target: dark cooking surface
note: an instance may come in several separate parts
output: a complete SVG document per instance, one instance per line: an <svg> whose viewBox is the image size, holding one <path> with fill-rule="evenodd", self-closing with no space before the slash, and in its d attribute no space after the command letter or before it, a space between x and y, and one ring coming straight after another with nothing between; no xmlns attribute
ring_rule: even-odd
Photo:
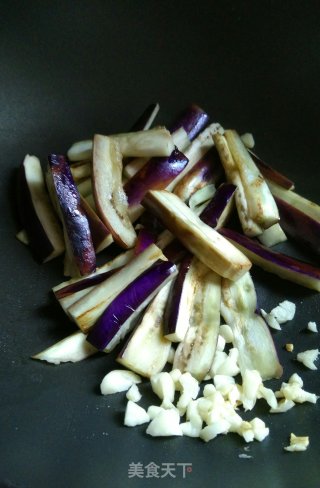
<svg viewBox="0 0 320 488"><path fill-rule="evenodd" d="M1 88L0 92L1 182L2 307L0 334L0 429L0 486L37 488L44 487L92 488L134 486L191 486L283 488L316 488L319 484L320 428L320 405L303 404L283 415L269 416L263 400L253 413L265 419L271 434L263 443L249 443L251 459L241 459L246 444L236 435L221 436L207 444L192 438L152 439L144 434L145 427L131 429L123 427L124 395L104 397L99 394L99 384L105 373L114 367L113 356L99 355L79 364L54 367L28 358L74 330L49 293L50 288L62 280L62 266L58 260L43 266L36 265L25 247L13 238L16 231L13 208L14 170L26 153L36 154L44 161L49 151L64 152L74 140L91 137L94 132L119 132L129 127L148 103L159 100L161 107L158 122L169 123L177 112L193 101L204 107L215 121L243 132L254 132L257 153L296 182L297 191L319 202L319 59L320 31L318 27L319 7L317 2L212 2L96 1L70 2L2 2L0 40ZM253 273L261 306L268 310L284 299L291 299L298 307L294 321L284 325L282 333L273 333L284 369L284 381L295 371L302 375L306 389L320 394L319 372L310 371L294 361L295 352L319 347L319 335L303 332L309 320L320 321L318 295L255 269ZM175 478L128 478L129 463L142 463L143 467L152 462L163 468L165 463L174 463ZM286 453L282 448L289 443L290 432L310 436L310 448L304 453ZM183 476L178 463L192 463L192 471ZM293 355L282 349L286 341L296 344Z"/></svg>

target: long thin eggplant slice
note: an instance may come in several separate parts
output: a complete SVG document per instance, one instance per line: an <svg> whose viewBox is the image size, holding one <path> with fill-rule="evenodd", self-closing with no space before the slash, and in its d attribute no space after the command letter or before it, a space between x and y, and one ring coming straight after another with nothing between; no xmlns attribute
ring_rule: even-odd
<svg viewBox="0 0 320 488"><path fill-rule="evenodd" d="M290 205L303 212L311 218L316 220L320 222L320 206L314 202L311 201L303 197L297 193L290 190L286 190L282 188L278 185L269 180L268 179L268 184L274 196L281 199Z"/></svg>
<svg viewBox="0 0 320 488"><path fill-rule="evenodd" d="M95 287L83 297L71 306L68 310L70 316L84 332L88 331L98 319L106 308L114 299L121 292L135 279L159 259L166 259L160 249L153 244L144 251L105 281Z"/></svg>
<svg viewBox="0 0 320 488"><path fill-rule="evenodd" d="M213 229L204 223L175 195L167 191L149 191L144 199L144 205L157 216L172 233L182 242L185 247L211 269L222 276L235 280L237 279L250 269L251 263L247 258L225 239L221 239L221 235Z"/></svg>
<svg viewBox="0 0 320 488"><path fill-rule="evenodd" d="M52 184L55 188L55 192L62 218L66 237L71 251L73 263L81 275L85 275L94 271L96 267L96 258L92 241L88 220L81 206L79 193L72 177L69 164L65 156L62 155L50 154L48 159Z"/></svg>
<svg viewBox="0 0 320 488"><path fill-rule="evenodd" d="M67 154L68 160L72 162L86 161L92 159L92 140L90 139L88 140L83 140L73 143L71 147L68 149Z"/></svg>
<svg viewBox="0 0 320 488"><path fill-rule="evenodd" d="M126 196L122 186L122 161L118 146L109 136L95 135L94 139L92 180L94 197L98 213L104 223L111 233L115 241L125 248L129 248L134 246L136 239L136 234L128 215L128 206Z"/></svg>
<svg viewBox="0 0 320 488"><path fill-rule="evenodd" d="M155 233L151 231L146 228L141 228L138 233L138 235L136 245L134 251L135 255L139 254L144 251L147 247L156 241L156 237Z"/></svg>
<svg viewBox="0 0 320 488"><path fill-rule="evenodd" d="M201 213L199 217L206 224L213 228L217 229L225 225L227 221L231 214L233 206L233 200L237 189L235 185L228 183L222 183L216 191L213 197Z"/></svg>
<svg viewBox="0 0 320 488"><path fill-rule="evenodd" d="M275 198L280 214L281 224L286 234L298 243L308 248L319 256L320 254L320 221L312 218L305 213L299 210L285 201L275 196Z"/></svg>
<svg viewBox="0 0 320 488"><path fill-rule="evenodd" d="M294 189L294 182L289 179L284 175L265 163L260 157L255 154L252 150L248 149L249 152L252 158L259 169L262 175L267 179L279 185L285 189L290 190Z"/></svg>
<svg viewBox="0 0 320 488"><path fill-rule="evenodd" d="M85 198L92 194L92 186L91 177L89 178L87 178L78 183L77 186L79 192L81 196Z"/></svg>
<svg viewBox="0 0 320 488"><path fill-rule="evenodd" d="M38 158L34 156L26 155L22 164L19 169L18 182L18 190L17 199L19 216L28 238L29 244L36 258L41 262L46 262L63 253L65 246L62 230L47 193L42 169Z"/></svg>
<svg viewBox="0 0 320 488"><path fill-rule="evenodd" d="M170 131L173 132L181 127L186 131L190 140L193 140L204 128L207 125L209 118L208 114L201 108L195 104L193 104L182 112L177 118L174 124L171 126Z"/></svg>
<svg viewBox="0 0 320 488"><path fill-rule="evenodd" d="M189 160L176 148L168 158L153 158L149 160L143 168L124 185L124 189L127 196L131 220L134 221L143 213L143 207L141 206L141 202L148 190L157 189L162 189L167 188L170 183L175 180L177 176L181 173L187 164Z"/></svg>
<svg viewBox="0 0 320 488"><path fill-rule="evenodd" d="M87 160L78 162L75 163L70 165L71 172L73 177L75 181L76 182L80 181L84 179L92 177L91 176L91 162L90 160Z"/></svg>
<svg viewBox="0 0 320 488"><path fill-rule="evenodd" d="M175 353L173 365L173 369L177 368L183 372L189 371L197 380L202 381L210 369L214 356L219 332L220 318L221 288L221 278L202 263L198 259L194 258L191 265L194 269L195 291L192 302L192 306L186 319L189 325L185 336L178 346Z"/></svg>
<svg viewBox="0 0 320 488"><path fill-rule="evenodd" d="M170 190L176 187L186 174L190 172L193 168L205 155L214 145L213 139L213 135L217 133L223 134L224 130L219 123L212 123L197 136L187 148L184 152L185 156L189 159L188 165L184 169L177 177L174 181L174 184ZM182 185L180 187L180 191L184 191ZM185 197L189 199L189 196Z"/></svg>
<svg viewBox="0 0 320 488"><path fill-rule="evenodd" d="M219 232L242 251L254 263L263 269L280 277L316 291L320 291L320 269L279 252L274 251L243 235L233 230L225 228L220 228Z"/></svg>
<svg viewBox="0 0 320 488"><path fill-rule="evenodd" d="M249 214L254 221L264 229L269 227L279 221L279 215L278 210L270 190L266 182L255 164L237 132L233 130L227 130L224 134L230 150L239 171L243 185L248 205Z"/></svg>
<svg viewBox="0 0 320 488"><path fill-rule="evenodd" d="M168 359L171 346L171 342L163 337L163 316L168 297L171 287L170 281L162 288L150 304L143 316L142 320L135 328L118 356L116 360L125 367L145 377L150 377L162 371Z"/></svg>
<svg viewBox="0 0 320 488"><path fill-rule="evenodd" d="M60 341L41 352L31 357L34 359L43 360L54 364L58 364L68 362L78 362L96 353L97 349L86 341L86 335L79 331L78 331Z"/></svg>
<svg viewBox="0 0 320 488"><path fill-rule="evenodd" d="M195 192L210 183L213 183L217 186L222 180L224 173L216 148L212 147L195 165L180 181L174 188L174 192L182 201L188 201Z"/></svg>
<svg viewBox="0 0 320 488"><path fill-rule="evenodd" d="M210 201L206 204L204 208L197 208L193 210L203 222L213 228L219 228L225 225L230 217L233 209L233 201L236 190L236 188L233 184L224 183L218 188ZM165 230L158 236L157 245L161 248L168 259L174 262L179 262L186 252L186 250L170 231Z"/></svg>
<svg viewBox="0 0 320 488"><path fill-rule="evenodd" d="M96 253L100 252L113 243L113 238L108 229L91 206L88 201L88 200L80 196L81 206L88 219L91 234L94 247Z"/></svg>
<svg viewBox="0 0 320 488"><path fill-rule="evenodd" d="M96 272L88 276L77 279L72 279L54 287L53 291L60 305L67 315L69 315L68 309L75 303L91 291L97 286L113 274L116 270L121 268L134 258L134 252L132 249L121 254L96 270Z"/></svg>
<svg viewBox="0 0 320 488"><path fill-rule="evenodd" d="M249 236L253 237L263 233L263 229L249 216L249 209L243 185L238 168L234 160L226 140L224 136L218 133L213 136L214 142L220 156L228 182L233 184L237 187L237 191L235 195L235 201L240 222L244 233Z"/></svg>
<svg viewBox="0 0 320 488"><path fill-rule="evenodd" d="M273 378L279 378L282 374L282 368L279 362L275 347L269 330L263 319L255 313L257 303L255 289L249 272L240 279L236 283L226 279L222 279L222 295L221 312L224 319L231 327L233 331L234 343L239 352L239 364L242 377L247 369L259 371L261 377L265 380Z"/></svg>
<svg viewBox="0 0 320 488"><path fill-rule="evenodd" d="M130 132L140 131L144 130L148 130L151 126L153 122L159 111L160 107L158 103L154 103L149 105L131 127Z"/></svg>
<svg viewBox="0 0 320 488"><path fill-rule="evenodd" d="M183 340L189 326L189 316L191 311L196 284L196 278L194 271L194 266L190 269L193 258L193 256L188 254L182 261L180 264L178 274L176 278L173 282L171 291L165 311L164 322L164 336L172 342L179 342Z"/></svg>
<svg viewBox="0 0 320 488"><path fill-rule="evenodd" d="M110 137L118 143L120 151L123 157L154 157L152 156L166 157L170 155L175 147L170 133L165 127L158 127L152 129L118 134L114 134Z"/></svg>
<svg viewBox="0 0 320 488"><path fill-rule="evenodd" d="M111 350L118 342L130 329L133 324L133 320L141 310L141 307L146 305L146 301L151 299L176 271L176 266L168 261L158 261L140 275L118 294L112 302L107 307L97 322L89 332L87 339L93 346L100 350L106 349Z"/></svg>
<svg viewBox="0 0 320 488"><path fill-rule="evenodd" d="M141 170L144 165L148 162L150 158L134 158L125 164L124 171L124 177L130 178L134 176L137 172ZM174 145L182 152L190 145L190 141L185 130L181 127L171 134Z"/></svg>

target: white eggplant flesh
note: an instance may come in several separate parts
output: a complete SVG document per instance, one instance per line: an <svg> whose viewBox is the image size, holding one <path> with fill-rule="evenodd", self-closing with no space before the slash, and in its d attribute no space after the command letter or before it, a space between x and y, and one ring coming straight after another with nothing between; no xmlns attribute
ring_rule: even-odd
<svg viewBox="0 0 320 488"><path fill-rule="evenodd" d="M97 349L87 342L86 335L79 331L78 331L60 341L41 352L31 357L34 359L43 360L54 364L58 364L68 362L78 362L96 353Z"/></svg>
<svg viewBox="0 0 320 488"><path fill-rule="evenodd" d="M262 234L263 230L252 218L249 214L249 209L243 185L238 168L234 160L226 140L224 136L220 134L215 134L213 137L214 142L220 157L228 182L234 184L237 188L235 195L235 201L239 219L244 233L248 236L253 237Z"/></svg>
<svg viewBox="0 0 320 488"><path fill-rule="evenodd" d="M172 289L167 303L165 317L165 337L172 342L181 342L185 336L189 326L189 318L192 313L193 303L199 273L197 267L194 263L198 261L189 255L180 263L178 275L172 285Z"/></svg>
<svg viewBox="0 0 320 488"><path fill-rule="evenodd" d="M277 354L273 340L269 330L263 319L255 313L256 303L256 295L253 283L249 273L236 283L226 279L222 279L222 290L221 313L224 319L232 328L234 340L233 339L234 346L239 350L239 365L242 377L247 370L257 370L260 374L263 380L280 377L282 373L282 368L279 362Z"/></svg>
<svg viewBox="0 0 320 488"><path fill-rule="evenodd" d="M273 194L277 197L283 200L297 209L306 214L311 218L319 222L320 222L320 205L317 204L303 197L297 193L291 190L287 190L268 179L267 181L270 189Z"/></svg>
<svg viewBox="0 0 320 488"><path fill-rule="evenodd" d="M258 236L259 241L264 245L268 247L271 247L287 240L287 237L280 224L278 223L273 225L267 229L264 230L262 234Z"/></svg>
<svg viewBox="0 0 320 488"><path fill-rule="evenodd" d="M153 375L161 372L167 362L171 346L171 342L163 336L163 319L164 311L170 290L171 284L170 282L163 287L150 304L143 316L142 320L135 329L117 358L117 362L143 376L149 378Z"/></svg>
<svg viewBox="0 0 320 488"><path fill-rule="evenodd" d="M181 181L184 177L195 165L214 145L213 138L212 138L214 134L219 133L221 134L225 131L219 123L212 123L198 135L186 149L184 152L189 161L186 167L173 182L171 190Z"/></svg>
<svg viewBox="0 0 320 488"><path fill-rule="evenodd" d="M105 281L98 285L91 291L75 303L68 309L68 313L81 329L84 332L88 331L98 319L105 309L120 292L143 272L159 259L166 259L160 249L156 245L151 245L135 258Z"/></svg>
<svg viewBox="0 0 320 488"><path fill-rule="evenodd" d="M250 261L245 257L243 253L237 251L233 245L230 246L226 239L221 239L217 231L205 224L194 214L190 208L175 195L167 191L149 191L143 201L143 204L159 218L161 219L164 224L182 243L188 250L196 256L213 271L222 276L234 280L239 278L250 269L251 265Z"/></svg>
<svg viewBox="0 0 320 488"><path fill-rule="evenodd" d="M109 136L119 144L120 151L123 157L142 157L165 156L169 156L174 149L174 143L170 133L165 127L157 127L152 129L119 134L114 134Z"/></svg>
<svg viewBox="0 0 320 488"><path fill-rule="evenodd" d="M145 157L139 157L141 158L136 158L130 161L125 165L123 173L125 177L130 178L132 177L148 162L149 158ZM190 141L185 130L181 127L171 134L173 143L179 150L183 152L187 148L190 143Z"/></svg>
<svg viewBox="0 0 320 488"><path fill-rule="evenodd" d="M320 292L320 269L314 266L276 251L262 245L258 242L230 229L224 228L218 230L223 235L241 250L255 264L265 270L289 281Z"/></svg>
<svg viewBox="0 0 320 488"><path fill-rule="evenodd" d="M37 258L42 262L46 262L62 254L65 248L65 246L62 229L47 192L43 171L41 167L40 161L36 156L26 155L20 168L19 177L18 210L21 223L24 227L29 244Z"/></svg>
<svg viewBox="0 0 320 488"><path fill-rule="evenodd" d="M198 259L194 258L192 264L197 275L196 286L190 315L188 319L189 326L183 341L179 343L175 355L173 365L173 369L178 369L182 372L188 372L199 381L203 380L210 369L214 356L219 333L220 317L221 289L221 278L202 263Z"/></svg>
<svg viewBox="0 0 320 488"><path fill-rule="evenodd" d="M136 234L128 214L128 204L125 192L122 186L122 161L118 146L110 137L99 135L95 135L93 149L93 165L92 174L93 194L99 216L108 229L117 243L121 246L127 248L133 247L136 241Z"/></svg>
<svg viewBox="0 0 320 488"><path fill-rule="evenodd" d="M238 168L248 204L249 215L251 219L264 229L268 228L280 220L278 209L271 192L265 180L258 169L237 132L233 130L227 130L224 134L231 153Z"/></svg>
<svg viewBox="0 0 320 488"><path fill-rule="evenodd" d="M70 165L70 169L75 182L78 182L88 178L91 178L91 162L90 160L86 160L84 161L77 162L75 163Z"/></svg>
<svg viewBox="0 0 320 488"><path fill-rule="evenodd" d="M84 277L71 279L56 286L52 289L62 308L68 316L68 309L81 298L83 297L95 288L101 281L97 282L98 275L104 274L121 267L125 265L136 256L135 255L133 249L122 253L112 260L97 268L96 272L88 276ZM92 286L89 285L91 280Z"/></svg>

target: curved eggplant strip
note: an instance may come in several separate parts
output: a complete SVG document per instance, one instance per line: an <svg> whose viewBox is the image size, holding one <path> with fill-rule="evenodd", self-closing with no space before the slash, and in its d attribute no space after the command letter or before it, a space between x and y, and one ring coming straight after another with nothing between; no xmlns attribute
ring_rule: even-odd
<svg viewBox="0 0 320 488"><path fill-rule="evenodd" d="M119 243L122 247L129 248L133 247L136 241L136 234L128 215L128 205L126 196L122 186L122 161L118 146L111 137L99 135L94 135L92 181L94 198L97 210L101 219L112 235L115 241Z"/></svg>
<svg viewBox="0 0 320 488"><path fill-rule="evenodd" d="M73 262L81 275L85 275L94 271L96 267L96 258L89 226L88 220L81 206L80 199L80 195L74 182L67 159L64 155L49 154L49 166L56 197L61 214L66 237L67 237Z"/></svg>

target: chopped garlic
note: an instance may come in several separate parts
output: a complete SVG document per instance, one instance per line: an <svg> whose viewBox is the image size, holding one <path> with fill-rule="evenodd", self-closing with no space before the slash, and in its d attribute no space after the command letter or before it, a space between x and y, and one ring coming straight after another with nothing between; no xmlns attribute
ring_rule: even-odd
<svg viewBox="0 0 320 488"><path fill-rule="evenodd" d="M145 409L138 405L134 402L130 400L127 403L125 414L124 423L124 425L132 427L151 421L149 416Z"/></svg>
<svg viewBox="0 0 320 488"><path fill-rule="evenodd" d="M219 333L224 339L225 339L226 343L232 343L234 339L234 337L232 329L228 324L223 324L220 326Z"/></svg>
<svg viewBox="0 0 320 488"><path fill-rule="evenodd" d="M133 384L127 392L126 394L126 398L134 402L138 402L141 398L142 396L136 384Z"/></svg>
<svg viewBox="0 0 320 488"><path fill-rule="evenodd" d="M180 426L184 436L185 435L189 437L199 437L202 428L202 424L198 426L189 421L185 422L180 424Z"/></svg>
<svg viewBox="0 0 320 488"><path fill-rule="evenodd" d="M292 352L294 348L294 345L291 343L287 343L285 346L285 347L288 352Z"/></svg>
<svg viewBox="0 0 320 488"><path fill-rule="evenodd" d="M296 436L295 434L291 433L290 438L290 445L283 448L287 451L292 452L297 451L305 451L309 445L309 437L307 436Z"/></svg>
<svg viewBox="0 0 320 488"><path fill-rule="evenodd" d="M127 370L113 370L108 373L103 379L100 386L101 392L103 395L116 393L128 390L133 384L137 383L141 383L141 377L131 371Z"/></svg>
<svg viewBox="0 0 320 488"><path fill-rule="evenodd" d="M242 397L241 399L245 410L252 410L255 405L257 398L259 389L262 384L262 379L260 373L256 370L249 370L247 369L243 376L242 393Z"/></svg>
<svg viewBox="0 0 320 488"><path fill-rule="evenodd" d="M240 371L239 367L237 363L239 354L238 348L231 348L228 355L222 351L216 351L212 365L210 371L211 376L213 377L217 375L236 376Z"/></svg>
<svg viewBox="0 0 320 488"><path fill-rule="evenodd" d="M179 385L180 387L179 378L181 377L182 373L178 368L171 370L169 373L172 378L175 385L175 389L178 390Z"/></svg>
<svg viewBox="0 0 320 488"><path fill-rule="evenodd" d="M184 414L190 401L195 399L198 395L200 387L199 386L199 382L188 372L181 375L178 381L180 385L182 393L181 394L177 404L177 408L182 416Z"/></svg>
<svg viewBox="0 0 320 488"><path fill-rule="evenodd" d="M317 370L317 368L314 363L317 359L320 353L319 349L314 349L312 350L307 350L303 352L298 353L297 356L297 360L302 363L308 368L312 370Z"/></svg>
<svg viewBox="0 0 320 488"><path fill-rule="evenodd" d="M270 312L276 319L280 325L281 324L284 323L293 319L295 315L296 309L296 305L292 302L286 300L282 302Z"/></svg>
<svg viewBox="0 0 320 488"><path fill-rule="evenodd" d="M287 300L282 302L268 313L261 309L261 314L266 321L269 326L277 330L281 330L280 324L282 324L288 321L293 319L295 314L296 308L295 304Z"/></svg>
<svg viewBox="0 0 320 488"><path fill-rule="evenodd" d="M244 144L248 149L252 149L254 147L255 143L254 138L252 134L253 133L246 133L242 135L241 134L241 139Z"/></svg>
<svg viewBox="0 0 320 488"><path fill-rule="evenodd" d="M230 426L229 422L223 419L220 419L220 420L205 427L200 431L200 438L207 442L213 439L218 435L220 434L224 434L228 433Z"/></svg>
<svg viewBox="0 0 320 488"><path fill-rule="evenodd" d="M296 373L292 374L288 381L289 384L297 384L301 387L303 387L303 381L301 377Z"/></svg>
<svg viewBox="0 0 320 488"><path fill-rule="evenodd" d="M278 322L274 316L270 313L268 314L265 310L261 309L260 310L262 316L265 320L268 325L272 328L276 330L281 330L280 324Z"/></svg>
<svg viewBox="0 0 320 488"><path fill-rule="evenodd" d="M312 332L317 333L317 331L318 333L317 326L316 322L309 322L307 326L307 329L311 331Z"/></svg>
<svg viewBox="0 0 320 488"><path fill-rule="evenodd" d="M168 403L172 404L174 400L175 390L175 384L171 375L167 372L161 372L154 375L150 378L152 389L161 400L163 400L163 407L166 408Z"/></svg>
<svg viewBox="0 0 320 488"><path fill-rule="evenodd" d="M161 411L165 410L164 408L156 405L151 405L150 407L149 405L147 412L151 420L155 418Z"/></svg>
<svg viewBox="0 0 320 488"><path fill-rule="evenodd" d="M295 403L291 400L285 398L281 400L280 400L276 407L270 409L270 413L284 413L286 412L295 406Z"/></svg>
<svg viewBox="0 0 320 488"><path fill-rule="evenodd" d="M303 384L294 378L294 381L291 376L289 383L282 383L280 391L276 392L276 398L284 398L288 400L291 400L296 403L303 403L305 402L316 403L318 398L315 394L308 392L302 389ZM301 380L301 379L297 374L296 376Z"/></svg>
<svg viewBox="0 0 320 488"><path fill-rule="evenodd" d="M161 410L158 414L150 423L146 431L146 433L152 436L182 436L183 434L181 427L179 423L180 419L179 413L174 409L168 410Z"/></svg>
<svg viewBox="0 0 320 488"><path fill-rule="evenodd" d="M216 345L216 350L221 351L223 351L225 348L226 342L223 336L219 334L218 336L217 347Z"/></svg>
<svg viewBox="0 0 320 488"><path fill-rule="evenodd" d="M237 431L237 433L243 437L246 442L252 442L254 439L254 432L251 424L247 421L242 421Z"/></svg>
<svg viewBox="0 0 320 488"><path fill-rule="evenodd" d="M267 388L261 383L258 390L257 398L263 398L267 401L268 405L272 408L276 408L277 406L277 399L274 392L271 389Z"/></svg>
<svg viewBox="0 0 320 488"><path fill-rule="evenodd" d="M261 442L262 441L269 435L269 429L262 420L257 417L250 421L251 426L253 430L254 436L255 439Z"/></svg>

